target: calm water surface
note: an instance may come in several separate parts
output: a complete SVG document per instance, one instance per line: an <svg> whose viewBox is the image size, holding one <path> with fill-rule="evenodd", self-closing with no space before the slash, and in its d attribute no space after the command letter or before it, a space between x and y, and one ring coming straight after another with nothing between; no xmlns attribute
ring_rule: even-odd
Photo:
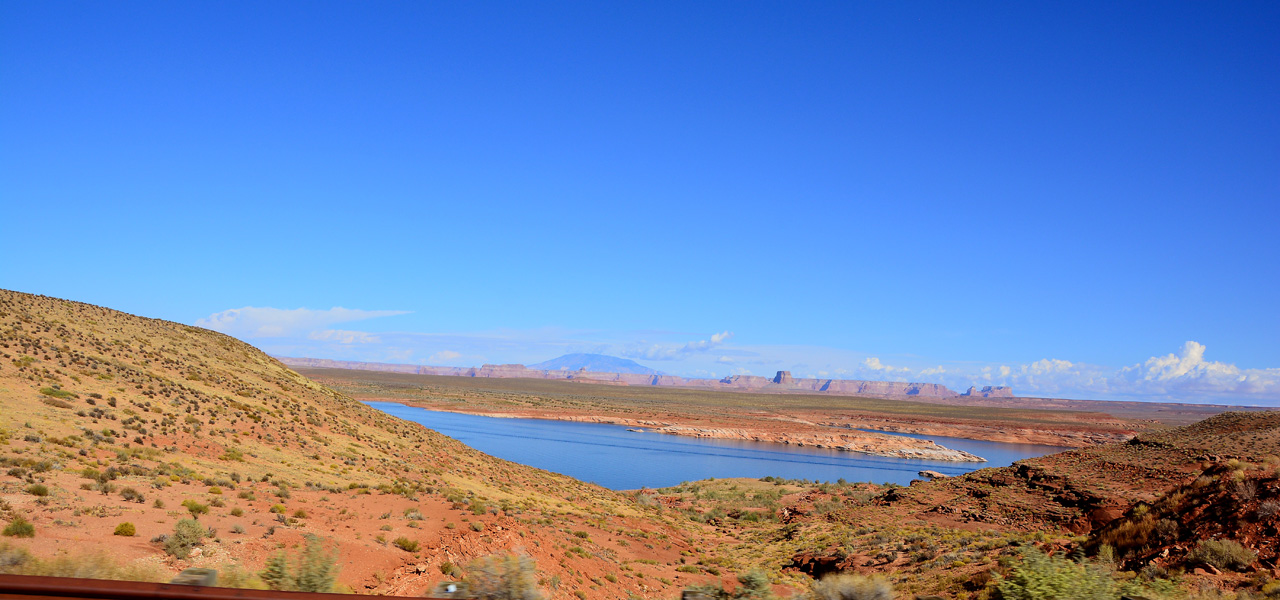
<svg viewBox="0 0 1280 600"><path fill-rule="evenodd" d="M649 432L630 432L624 426L534 419L499 418L434 411L387 402L367 402L369 406L406 420L416 422L493 456L563 474L616 490L672 486L682 482L711 478L779 476L790 479L866 481L907 485L923 469L956 476L979 468L1005 466L1019 459L1062 451L1059 447L899 434L933 440L946 447L970 452L989 460L984 463L966 463L874 457L845 451L797 447L771 443L693 438Z"/></svg>

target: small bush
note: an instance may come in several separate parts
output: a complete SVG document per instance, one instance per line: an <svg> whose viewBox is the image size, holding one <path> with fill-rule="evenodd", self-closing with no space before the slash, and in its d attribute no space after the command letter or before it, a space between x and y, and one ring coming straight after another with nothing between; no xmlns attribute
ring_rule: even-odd
<svg viewBox="0 0 1280 600"><path fill-rule="evenodd" d="M239 517L244 515L243 509L236 507L231 510L230 513L232 516Z"/></svg>
<svg viewBox="0 0 1280 600"><path fill-rule="evenodd" d="M182 506L186 507L192 516L196 517L201 514L207 514L209 511L209 506L190 499L182 501Z"/></svg>
<svg viewBox="0 0 1280 600"><path fill-rule="evenodd" d="M470 527L473 531L478 532L482 532L485 528L485 523L478 521L474 521L470 523Z"/></svg>
<svg viewBox="0 0 1280 600"><path fill-rule="evenodd" d="M318 592L332 592L338 571L336 553L325 549L320 539L314 535L307 535L304 549L300 554L292 559L282 552L268 559L263 571L258 575L271 589L291 591Z"/></svg>
<svg viewBox="0 0 1280 600"><path fill-rule="evenodd" d="M220 487L216 486L212 486L208 488L207 493L215 495L220 495L224 492Z"/></svg>
<svg viewBox="0 0 1280 600"><path fill-rule="evenodd" d="M893 600L894 594L892 585L882 577L876 576L869 577L850 574L828 575L811 586L811 597L815 600Z"/></svg>
<svg viewBox="0 0 1280 600"><path fill-rule="evenodd" d="M524 600L541 600L543 597L537 587L536 565L532 558L524 555L503 554L488 556L473 562L469 565L468 574L464 581L467 590L473 597L483 599Z"/></svg>
<svg viewBox="0 0 1280 600"><path fill-rule="evenodd" d="M46 485L40 484L34 484L27 487L26 491L30 494L34 496L44 497L49 495L49 491Z"/></svg>
<svg viewBox="0 0 1280 600"><path fill-rule="evenodd" d="M270 509L270 513L284 514L286 511L286 507L281 504L274 504Z"/></svg>
<svg viewBox="0 0 1280 600"><path fill-rule="evenodd" d="M402 536L395 539L392 543L397 547L407 552L417 552L419 548L419 542L415 540L411 540Z"/></svg>
<svg viewBox="0 0 1280 600"><path fill-rule="evenodd" d="M1219 569L1241 569L1253 563L1257 558L1256 553L1231 540L1203 540L1187 556L1188 561L1195 563L1203 563Z"/></svg>
<svg viewBox="0 0 1280 600"><path fill-rule="evenodd" d="M129 522L123 522L116 526L113 534L117 536L132 537L136 535L136 529L133 523Z"/></svg>
<svg viewBox="0 0 1280 600"><path fill-rule="evenodd" d="M175 526L174 533L164 540L164 548L165 552L180 559L186 559L193 548L203 541L207 530L197 521L193 519L182 519Z"/></svg>
<svg viewBox="0 0 1280 600"><path fill-rule="evenodd" d="M10 537L31 538L35 536L35 531L34 526L23 518L19 516L14 518L3 530L3 535Z"/></svg>
<svg viewBox="0 0 1280 600"><path fill-rule="evenodd" d="M293 513L293 517L301 519L304 519L308 517L308 515L306 511L302 509L298 509Z"/></svg>
<svg viewBox="0 0 1280 600"><path fill-rule="evenodd" d="M145 502L145 496L132 487L126 487L121 490L120 494L124 500L139 503Z"/></svg>
<svg viewBox="0 0 1280 600"><path fill-rule="evenodd" d="M457 578L459 577L464 573L460 567L449 561L446 561L441 564L439 568L442 574L452 578Z"/></svg>

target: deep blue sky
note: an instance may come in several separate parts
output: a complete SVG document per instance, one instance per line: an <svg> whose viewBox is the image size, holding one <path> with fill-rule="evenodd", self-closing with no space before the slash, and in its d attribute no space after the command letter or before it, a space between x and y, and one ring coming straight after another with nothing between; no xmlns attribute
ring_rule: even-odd
<svg viewBox="0 0 1280 600"><path fill-rule="evenodd" d="M222 328L276 353L427 363L538 362L563 349L628 355L667 372L698 376L772 370L981 383L980 368L1010 366L1014 376L984 380L1043 394L1200 398L1241 392L1227 382L1254 377L1241 400L1280 400L1280 5L1273 3L425 3L152 3L4 2L0 9L0 287L70 298L188 323L239 307L410 311L361 321L321 319L290 329ZM1173 353L1187 368L1162 378L1158 389L1085 386L1081 381ZM1069 361L1075 387L1027 380L1041 359ZM866 364L871 357L904 370L895 374ZM369 333L356 341L320 331ZM1187 340L1208 348L1197 363Z"/></svg>

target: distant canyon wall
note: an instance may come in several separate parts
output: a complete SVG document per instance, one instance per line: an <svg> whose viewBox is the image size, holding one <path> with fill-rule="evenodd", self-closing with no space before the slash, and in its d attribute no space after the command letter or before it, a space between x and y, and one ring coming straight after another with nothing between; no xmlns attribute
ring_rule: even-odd
<svg viewBox="0 0 1280 600"><path fill-rule="evenodd" d="M497 365L486 364L480 367L446 367L343 361L325 359L277 357L282 363L292 367L348 369L441 376L550 379L615 385L662 386L731 391L782 392L808 392L867 397L898 398L924 397L929 398L971 397L1013 397L1012 389L1003 386L978 388L972 387L965 393L958 393L940 384L853 380L794 378L786 371L780 371L772 378L758 376L738 375L717 379L686 378L678 376L560 370L535 370L519 364Z"/></svg>

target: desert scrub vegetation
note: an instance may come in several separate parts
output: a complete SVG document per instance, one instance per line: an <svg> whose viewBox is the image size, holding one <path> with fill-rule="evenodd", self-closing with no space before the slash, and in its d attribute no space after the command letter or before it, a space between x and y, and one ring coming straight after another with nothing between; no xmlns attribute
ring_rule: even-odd
<svg viewBox="0 0 1280 600"><path fill-rule="evenodd" d="M807 594L800 597L806 600L894 600L894 590L892 584L881 576L865 576L853 574L831 574L812 584Z"/></svg>
<svg viewBox="0 0 1280 600"><path fill-rule="evenodd" d="M62 554L50 559L38 559L24 549L14 548L6 544L0 544L0 574L58 577L68 577L113 580L146 581L158 582L168 580L170 575L157 565L141 563L122 565L112 556L104 552L71 555Z"/></svg>
<svg viewBox="0 0 1280 600"><path fill-rule="evenodd" d="M268 559L263 570L257 575L266 585L275 590L313 592L333 592L338 571L336 551L325 548L321 539L313 534L307 534L304 546L298 554L292 557L282 551Z"/></svg>
<svg viewBox="0 0 1280 600"><path fill-rule="evenodd" d="M136 535L136 528L134 524L130 522L121 522L114 530L113 535L128 537L132 537Z"/></svg>
<svg viewBox="0 0 1280 600"><path fill-rule="evenodd" d="M166 553L180 559L186 559L190 554L192 549L201 543L206 536L207 531L196 519L182 519L175 524L174 533L161 540Z"/></svg>
<svg viewBox="0 0 1280 600"><path fill-rule="evenodd" d="M1232 540L1203 540L1187 554L1187 561L1194 564L1205 564L1218 569L1231 570L1241 570L1256 561L1257 554Z"/></svg>
<svg viewBox="0 0 1280 600"><path fill-rule="evenodd" d="M1107 568L1084 561L1079 562L1058 556L1049 556L1036 549L1026 549L1015 560L1001 559L1010 567L1007 575L996 574L990 584L989 589L994 600L1113 600L1122 596L1167 597L1184 595L1175 582L1166 579L1152 578L1144 580L1118 576Z"/></svg>
<svg viewBox="0 0 1280 600"><path fill-rule="evenodd" d="M716 600L737 600L741 599L760 600L776 600L777 596L772 591L768 574L763 571L756 569L740 575L737 578L739 585L734 591L730 592L725 590L722 585L715 583L700 584L687 587L685 592L699 593Z"/></svg>
<svg viewBox="0 0 1280 600"><path fill-rule="evenodd" d="M35 529L33 525L20 516L16 516L10 521L3 530L3 535L8 537L31 538L35 536Z"/></svg>
<svg viewBox="0 0 1280 600"><path fill-rule="evenodd" d="M468 573L463 582L470 597L480 600L540 600L544 598L537 586L536 564L534 560L526 555L510 554L495 554L476 560L468 565Z"/></svg>
<svg viewBox="0 0 1280 600"><path fill-rule="evenodd" d="M398 548L410 553L417 552L420 546L418 541L410 539L402 536L395 539L392 543Z"/></svg>

